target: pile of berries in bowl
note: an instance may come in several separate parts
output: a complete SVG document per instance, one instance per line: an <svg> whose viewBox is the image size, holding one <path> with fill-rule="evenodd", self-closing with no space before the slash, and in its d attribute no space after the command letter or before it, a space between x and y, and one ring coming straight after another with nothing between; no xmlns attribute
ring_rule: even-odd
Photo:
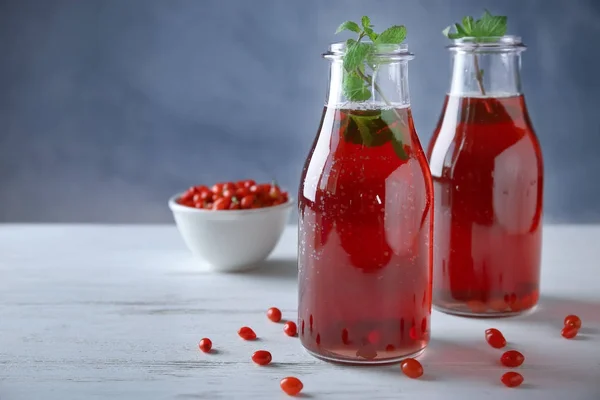
<svg viewBox="0 0 600 400"><path fill-rule="evenodd" d="M254 180L245 180L237 182L217 183L209 187L204 185L193 186L183 193L176 194L169 201L169 206L173 213L175 221L185 243L194 255L206 264L212 270L224 272L239 271L255 267L271 253L282 235L292 207L292 201L287 193L274 183L257 184Z"/></svg>
<svg viewBox="0 0 600 400"><path fill-rule="evenodd" d="M190 187L183 195L176 200L179 204L200 209L215 210L228 210L255 209L273 206L283 204L288 201L288 196L287 192L282 191L276 183L268 184L258 184L253 180L238 181L240 182L216 183L210 188L204 185L194 186Z"/></svg>

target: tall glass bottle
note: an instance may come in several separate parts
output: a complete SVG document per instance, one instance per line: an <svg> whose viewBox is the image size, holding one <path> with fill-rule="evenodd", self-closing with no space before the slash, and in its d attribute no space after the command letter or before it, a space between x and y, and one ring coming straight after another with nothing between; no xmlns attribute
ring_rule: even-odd
<svg viewBox="0 0 600 400"><path fill-rule="evenodd" d="M482 43L466 38L456 40L449 47L453 61L453 70L450 91L446 98L438 125L428 149L428 157L433 178L435 195L434 260L434 306L444 312L472 316L503 316L519 314L537 305L539 294L542 223L543 169L541 150L528 114L521 88L520 72L521 54L525 48L519 37L505 36L500 38L489 38Z"/></svg>
<svg viewBox="0 0 600 400"><path fill-rule="evenodd" d="M332 44L324 57L330 61L329 89L318 132L305 164L299 190L299 336L302 344L310 353L322 359L351 363L387 363L420 353L429 342L432 276L432 222L433 192L431 178L425 155L414 128L409 101L407 64L413 57L404 44L378 48L371 61L376 60L377 66L373 72L368 64L357 76L367 82L364 88L367 100L350 102L344 95L345 80L343 62L346 50L344 43Z"/></svg>

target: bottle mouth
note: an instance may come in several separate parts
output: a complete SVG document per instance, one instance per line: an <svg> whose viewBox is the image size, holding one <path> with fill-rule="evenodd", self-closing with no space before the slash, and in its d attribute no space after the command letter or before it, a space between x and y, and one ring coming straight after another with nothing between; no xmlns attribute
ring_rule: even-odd
<svg viewBox="0 0 600 400"><path fill-rule="evenodd" d="M409 52L407 44L375 44L370 41L360 41L373 47L371 57L380 58L392 61L410 60L414 58L414 54ZM322 54L323 57L327 59L343 59L347 50L346 42L337 42L329 45L328 51Z"/></svg>
<svg viewBox="0 0 600 400"><path fill-rule="evenodd" d="M453 39L451 44L447 46L448 49L456 51L473 52L493 52L522 51L526 50L526 45L522 41L520 36L506 35L499 37L465 37L457 39Z"/></svg>

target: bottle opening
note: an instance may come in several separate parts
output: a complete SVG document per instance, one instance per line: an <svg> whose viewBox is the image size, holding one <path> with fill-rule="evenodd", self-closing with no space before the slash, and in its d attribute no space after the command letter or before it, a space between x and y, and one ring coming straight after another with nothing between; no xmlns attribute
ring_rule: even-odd
<svg viewBox="0 0 600 400"><path fill-rule="evenodd" d="M452 44L446 47L449 49L457 51L478 52L513 51L523 51L526 49L526 45L522 42L521 37L512 35L505 35L507 36L495 37L465 37L452 40Z"/></svg>
<svg viewBox="0 0 600 400"><path fill-rule="evenodd" d="M414 54L410 53L408 49L408 45L404 43L400 44L375 44L370 41L360 41L363 43L373 46L371 57L385 58L389 60L410 60L414 58ZM340 59L344 57L347 50L347 46L346 42L338 42L330 44L327 52L323 54L323 57L327 59Z"/></svg>

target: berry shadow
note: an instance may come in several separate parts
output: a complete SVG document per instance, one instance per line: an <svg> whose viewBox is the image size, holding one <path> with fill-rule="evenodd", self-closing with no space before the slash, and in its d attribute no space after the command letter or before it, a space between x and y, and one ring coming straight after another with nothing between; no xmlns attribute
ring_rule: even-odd
<svg viewBox="0 0 600 400"><path fill-rule="evenodd" d="M523 383L517 388L523 390L531 389L535 389L536 387L536 385L530 383L524 382L526 383Z"/></svg>
<svg viewBox="0 0 600 400"><path fill-rule="evenodd" d="M423 364L424 374L416 381L435 382L460 379L469 380L475 377L479 380L495 379L498 371L502 368L496 353L483 345L479 346L467 342L433 339L423 353L423 354L415 358ZM387 374L397 377L405 377L399 363L381 366L362 366L366 372L374 372L378 374Z"/></svg>
<svg viewBox="0 0 600 400"><path fill-rule="evenodd" d="M270 364L259 366L262 368L273 369L277 369L286 366L280 363L274 362L268 363Z"/></svg>
<svg viewBox="0 0 600 400"><path fill-rule="evenodd" d="M586 335L584 335L579 334L574 338L569 340L576 341L589 341L593 339Z"/></svg>

